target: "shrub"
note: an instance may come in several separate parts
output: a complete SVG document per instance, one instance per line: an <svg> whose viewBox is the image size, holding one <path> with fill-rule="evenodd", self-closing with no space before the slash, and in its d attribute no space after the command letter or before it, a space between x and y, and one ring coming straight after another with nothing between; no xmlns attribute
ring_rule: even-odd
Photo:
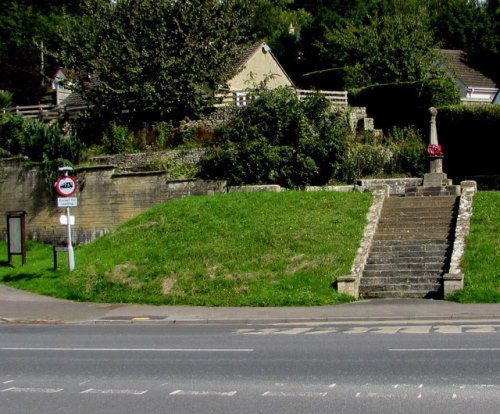
<svg viewBox="0 0 500 414"><path fill-rule="evenodd" d="M368 131L360 135L356 139L347 143L346 148L338 165L334 178L340 182L354 183L359 179L365 177L377 177L401 175L421 176L424 171L426 160L425 145L417 129L408 127L406 128L394 128L387 136L378 136Z"/></svg>
<svg viewBox="0 0 500 414"><path fill-rule="evenodd" d="M117 125L115 123L111 123L104 135L102 141L103 145L103 149L106 153L111 154L115 154L127 152L133 148L133 135L127 126Z"/></svg>
<svg viewBox="0 0 500 414"><path fill-rule="evenodd" d="M326 99L318 94L301 102L291 88L279 88L272 91L262 90L256 91L257 98L244 110L216 129L214 140L201 164L200 175L206 178L226 179L230 185L273 183L292 188L311 184L318 185L325 184L331 178L345 141L350 133L346 120L339 115L332 112Z"/></svg>
<svg viewBox="0 0 500 414"><path fill-rule="evenodd" d="M478 175L499 175L497 151L494 150L500 128L500 105L456 105L438 108L437 123L438 136L444 152L444 168L449 175L455 178L472 178Z"/></svg>

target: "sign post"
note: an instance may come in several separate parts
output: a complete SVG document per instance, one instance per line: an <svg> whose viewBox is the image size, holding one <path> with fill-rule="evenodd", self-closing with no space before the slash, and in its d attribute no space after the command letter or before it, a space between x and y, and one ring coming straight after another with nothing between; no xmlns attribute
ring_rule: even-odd
<svg viewBox="0 0 500 414"><path fill-rule="evenodd" d="M11 212L7 212L7 228L8 260L8 264L12 267L12 255L22 255L22 265L26 265L26 229L25 218L27 213L24 211L13 211Z"/></svg>
<svg viewBox="0 0 500 414"><path fill-rule="evenodd" d="M76 193L77 188L76 179L73 177L69 176L69 171L74 170L70 167L61 167L58 171L64 171L65 175L56 181L55 186L57 193L61 196L58 200L58 207L66 207L67 224L67 244L68 266L70 272L74 270L75 266L74 252L71 237L71 231L70 206L77 206L76 197L70 197ZM71 202L64 202L67 200Z"/></svg>

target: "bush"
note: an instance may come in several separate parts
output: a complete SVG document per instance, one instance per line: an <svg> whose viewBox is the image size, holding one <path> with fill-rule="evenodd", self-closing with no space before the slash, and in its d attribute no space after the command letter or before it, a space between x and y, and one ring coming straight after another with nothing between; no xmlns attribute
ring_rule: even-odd
<svg viewBox="0 0 500 414"><path fill-rule="evenodd" d="M133 148L133 135L127 126L117 125L115 123L111 123L104 135L102 140L104 152L108 154L114 154L123 153L127 152Z"/></svg>
<svg viewBox="0 0 500 414"><path fill-rule="evenodd" d="M458 105L438 108L437 122L438 137L444 152L444 169L452 177L457 179L472 178L478 175L496 175L500 174L498 166L498 152L494 149L500 129L500 105Z"/></svg>
<svg viewBox="0 0 500 414"><path fill-rule="evenodd" d="M366 132L359 136L354 140L347 143L346 148L338 165L336 173L334 178L339 181L349 183L354 183L359 179L365 177L382 177L398 175L409 176L419 176L423 174L426 163L425 145L416 128L407 128L395 128L386 136L377 136L372 133Z"/></svg>
<svg viewBox="0 0 500 414"><path fill-rule="evenodd" d="M349 91L349 98L350 104L367 108L368 112L376 121L376 127L388 132L395 127L402 127L415 126L421 130L426 131L428 127L430 118L428 112L428 107L455 104L460 102L459 90L450 78L443 78L422 82L413 82L379 85L375 85L358 90Z"/></svg>
<svg viewBox="0 0 500 414"><path fill-rule="evenodd" d="M230 185L269 183L279 184L288 188L325 184L331 178L345 142L350 133L346 120L331 111L325 98L318 94L300 102L293 89L287 88L279 88L272 91L260 90L256 92L258 99L215 131L214 140L201 164L200 175L205 178L226 179Z"/></svg>

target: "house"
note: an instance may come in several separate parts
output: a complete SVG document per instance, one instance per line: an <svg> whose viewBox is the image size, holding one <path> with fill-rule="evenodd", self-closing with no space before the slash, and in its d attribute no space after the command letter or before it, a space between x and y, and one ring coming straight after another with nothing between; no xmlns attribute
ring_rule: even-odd
<svg viewBox="0 0 500 414"><path fill-rule="evenodd" d="M284 86L294 87L293 83L269 47L265 42L258 42L247 48L240 60L235 63L233 72L234 74L219 91L216 91L216 95L220 100L216 106L225 106L229 105L244 106L248 105L248 96L249 90L265 82L267 89L273 89ZM88 103L84 101L80 93L71 91L71 74L67 69L59 68L54 75L51 82L51 102L46 104L23 109L22 107L15 108L15 112L28 117L43 119L53 119L63 116L74 118L80 116L81 111L88 108ZM347 91L320 91L333 105L342 106L347 106ZM301 98L315 92L311 91L297 90L297 94ZM89 82L96 84L100 81L95 75Z"/></svg>
<svg viewBox="0 0 500 414"><path fill-rule="evenodd" d="M234 100L237 106L245 106L247 102L246 98L248 90L264 82L269 90L282 86L294 87L293 82L282 67L268 45L264 42L257 42L248 48L242 58L235 65L235 74L232 78L228 80L224 93L219 94L224 96L223 104L228 103L228 100Z"/></svg>
<svg viewBox="0 0 500 414"><path fill-rule="evenodd" d="M494 103L495 99L497 102L499 89L495 82L468 64L466 53L460 50L441 49L439 51L446 69L451 73L459 87L460 91L461 101L466 104L481 103Z"/></svg>

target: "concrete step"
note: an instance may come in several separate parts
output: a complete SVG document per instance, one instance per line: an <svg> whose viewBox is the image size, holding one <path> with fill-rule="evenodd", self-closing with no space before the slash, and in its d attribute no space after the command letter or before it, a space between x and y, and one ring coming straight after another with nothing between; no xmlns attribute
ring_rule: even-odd
<svg viewBox="0 0 500 414"><path fill-rule="evenodd" d="M403 256L399 254L394 255L390 253L374 254L370 254L367 260L366 265L388 264L399 264L403 265L408 264L440 263L444 263L447 258L446 254L437 255L433 252L429 252L430 254L422 256L422 253L418 254L416 253L412 256Z"/></svg>
<svg viewBox="0 0 500 414"><path fill-rule="evenodd" d="M362 279L366 278L375 277L405 278L408 277L441 277L443 272L444 271L436 271L431 269L427 270L423 270L419 269L417 270L405 269L395 269L391 270L366 270L363 272Z"/></svg>
<svg viewBox="0 0 500 414"><path fill-rule="evenodd" d="M399 240L426 240L430 239L441 240L447 240L451 239L452 235L445 232L438 233L434 233L426 232L427 233L405 234L395 234L391 233L387 234L381 234L377 233L374 237L375 240L392 240L396 239Z"/></svg>
<svg viewBox="0 0 500 414"><path fill-rule="evenodd" d="M435 231L450 231L454 230L454 226L450 223L429 224L416 222L407 222L403 223L379 223L377 230L378 232L387 231L401 232L402 231L426 231L430 230Z"/></svg>
<svg viewBox="0 0 500 414"><path fill-rule="evenodd" d="M393 262L380 263L372 264L374 263L366 264L364 271L366 272L383 270L400 272L398 271L415 270L419 271L421 270L434 271L441 272L445 266L445 261L440 262L419 262L415 263L407 262L391 263Z"/></svg>
<svg viewBox="0 0 500 414"><path fill-rule="evenodd" d="M397 291L395 290L404 291L422 291L426 292L431 291L438 291L441 287L441 282L435 283L404 283L384 284L380 284L360 285L360 291L368 292L381 291Z"/></svg>
<svg viewBox="0 0 500 414"><path fill-rule="evenodd" d="M442 276L415 277L417 276L408 276L406 277L382 277L362 278L360 282L360 286L367 286L390 285L425 284L442 284Z"/></svg>

